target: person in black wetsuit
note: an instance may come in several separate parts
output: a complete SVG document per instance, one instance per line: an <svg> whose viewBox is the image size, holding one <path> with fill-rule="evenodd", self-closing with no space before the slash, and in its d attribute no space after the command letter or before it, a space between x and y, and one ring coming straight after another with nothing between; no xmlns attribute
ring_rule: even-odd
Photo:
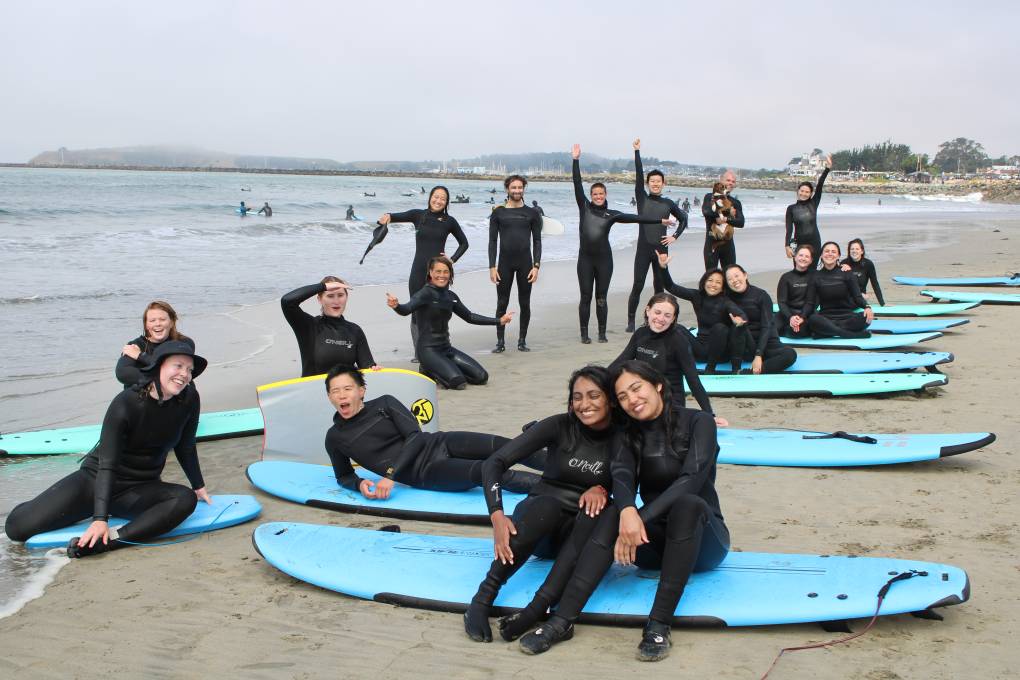
<svg viewBox="0 0 1020 680"><path fill-rule="evenodd" d="M445 254L447 241L451 235L456 239L458 246L450 259L456 263L469 247L468 241L457 220L448 213L449 192L446 186L434 186L429 194L427 210L414 209L399 213L385 213L376 221L381 225L388 225L392 223L413 223L415 227L415 252L408 280L408 293L412 296L426 283L428 276L428 263L431 258ZM415 320L412 316L411 329L412 343L416 348L418 332Z"/></svg>
<svg viewBox="0 0 1020 680"><path fill-rule="evenodd" d="M851 271L857 279L861 294L867 297L867 288L869 281L872 285L875 297L880 305L885 305L884 296L881 289L874 263L865 256L865 248L862 239L856 238L848 242L848 257L841 262L842 269Z"/></svg>
<svg viewBox="0 0 1020 680"><path fill-rule="evenodd" d="M736 328L747 321L743 311L725 295L725 282L723 272L718 269L707 270L702 276L696 289L687 288L674 283L668 270L668 263L673 259L671 255L659 254L659 261L666 290L674 295L690 302L693 306L698 324L698 333L692 338L690 343L695 359L706 363L705 374L714 374L718 363L729 360L733 363L733 372L739 372L742 360L735 348Z"/></svg>
<svg viewBox="0 0 1020 680"><path fill-rule="evenodd" d="M633 332L635 328L635 317L649 269L652 271L653 287L655 293L662 292L663 287L657 264L657 252L668 253L668 246L679 238L687 226L687 215L671 200L661 195L665 185L664 174L659 170L651 170L645 178L640 155L640 139L636 139L633 143L635 158L635 196L637 209L642 218L652 218L660 220L674 216L679 224L672 235L667 235L665 226L660 222L644 223L641 228L635 249L634 272L633 284L628 300L627 332ZM644 189L647 180L648 192Z"/></svg>
<svg viewBox="0 0 1020 680"><path fill-rule="evenodd" d="M491 281L497 286L497 298L496 317L502 317L508 308L511 291L515 277L518 288L518 300L520 308L520 326L518 350L528 352L526 339L530 318L530 298L532 285L538 280L542 247L541 242L542 216L531 207L525 205L523 198L527 180L519 175L510 175L504 182L508 197L505 204L493 208L489 223L488 255ZM505 351L505 330L502 325L497 328L497 345L493 351L497 353Z"/></svg>
<svg viewBox="0 0 1020 680"><path fill-rule="evenodd" d="M821 251L821 241L817 221L817 213L822 197L824 182L832 166L831 154L825 159L825 166L815 186L809 181L801 182L798 186L796 202L787 207L785 217L785 233L784 244L787 258L794 258L794 245L812 245L816 257L812 264L812 269L817 268L817 260Z"/></svg>
<svg viewBox="0 0 1020 680"><path fill-rule="evenodd" d="M353 206L349 205L347 209L345 218L347 221L351 221L356 220L355 212Z"/></svg>
<svg viewBox="0 0 1020 680"><path fill-rule="evenodd" d="M326 275L320 283L301 287L292 291L281 298L282 311L297 340L301 361L301 377L321 375L338 363L353 364L361 368L377 368L366 338L361 328L343 317L349 295L350 286L340 278ZM302 310L300 304L314 295L318 298L322 314L314 317Z"/></svg>
<svg viewBox="0 0 1020 680"><path fill-rule="evenodd" d="M540 215L544 217L545 215L544 211L538 203L537 200L533 200L532 203L532 208L537 211Z"/></svg>
<svg viewBox="0 0 1020 680"><path fill-rule="evenodd" d="M706 233L703 254L704 262L706 271L715 268L725 269L730 265L736 263L735 239L731 239L723 244L713 248L712 224L728 224L735 228L744 228L745 222L741 201L731 194L736 185L736 174L731 170L726 170L720 177L720 181L724 186L728 198L733 204L734 216L731 218L716 214L712 191L707 193L701 202L702 212L706 222Z"/></svg>
<svg viewBox="0 0 1020 680"><path fill-rule="evenodd" d="M164 301L157 300L149 303L143 314L143 334L126 344L122 349L122 353L115 367L116 378L126 387L134 386L143 379L142 368L150 363L153 352L163 343L169 340L186 342L194 351L195 344L192 339L180 333L177 329L178 316L172 306Z"/></svg>
<svg viewBox="0 0 1020 680"><path fill-rule="evenodd" d="M417 353L423 373L433 378L442 386L449 389L464 389L467 384L481 385L487 382L489 376L482 366L469 355L453 347L450 342L449 321L454 313L466 322L477 325L506 325L512 320L513 312L505 313L499 318L487 317L472 313L450 289L454 276L452 262L444 256L436 256L429 261L428 283L417 291L406 304L399 304L398 299L387 292L387 304L402 316L417 312L417 322L419 330Z"/></svg>
<svg viewBox="0 0 1020 680"><path fill-rule="evenodd" d="M611 371L631 360L644 361L667 377L678 404L682 406L685 402L684 382L685 378L692 395L702 409L715 417L718 425L725 426L729 423L725 419L715 416L707 393L703 386L696 368L691 347L692 338L690 332L682 326L678 326L679 303L669 292L655 293L649 300L645 310L645 324L636 330L621 353L610 365Z"/></svg>
<svg viewBox="0 0 1020 680"><path fill-rule="evenodd" d="M756 374L782 372L796 361L797 355L795 350L780 343L774 321L772 300L766 291L750 284L745 270L738 264L732 264L724 270L728 295L744 313L748 321L737 328L734 346L740 353L742 359L751 361L751 374Z"/></svg>
<svg viewBox="0 0 1020 680"><path fill-rule="evenodd" d="M779 311L775 318L777 330L781 336L793 338L805 338L811 335L807 320L815 310L808 305L808 292L815 269L812 264L816 261L816 254L811 244L802 244L797 246L794 255L794 268L781 276L777 286L777 300Z"/></svg>
<svg viewBox="0 0 1020 680"><path fill-rule="evenodd" d="M422 432L418 421L406 406L389 394L365 402L365 376L351 365L337 365L327 375L325 383L328 397L336 412L325 438L325 446L338 484L344 488L359 492L367 499L384 500L390 497L395 482L418 488L439 491L462 491L482 485L482 462L510 440L496 435L472 432ZM500 479L503 487L516 492L528 493L539 480L539 475L509 469ZM383 477L374 483L357 475L351 461ZM540 466L544 458L544 451L525 462Z"/></svg>
<svg viewBox="0 0 1020 680"><path fill-rule="evenodd" d="M273 213L272 209L268 202L264 202L264 206L258 210L258 214L263 214L267 217L271 217Z"/></svg>
<svg viewBox="0 0 1020 680"><path fill-rule="evenodd" d="M669 381L643 362L632 360L613 372L616 401L629 418L628 430L611 463L614 503L603 511L579 556L571 561L556 559L548 578L560 578L558 571L569 570L567 585L554 614L545 623L519 640L524 653L537 654L573 636L574 622L614 560L624 565L635 564L641 569L660 569L659 583L636 655L640 661L658 661L668 656L671 644L670 629L676 609L692 572L708 571L720 565L729 552L730 540L714 485L719 448L716 426L707 413L678 406L671 399ZM639 509L635 506L638 493L644 505Z"/></svg>
<svg viewBox="0 0 1020 680"><path fill-rule="evenodd" d="M813 275L808 289L807 304L810 309L818 308L808 319L808 325L814 337L866 338L871 336L867 328L874 319L872 309L860 292L855 274L839 267L840 247L834 242L826 242L822 247L821 266ZM857 312L857 308L863 308L864 312Z"/></svg>
<svg viewBox="0 0 1020 680"><path fill-rule="evenodd" d="M143 371L150 380L120 393L113 399L104 417L99 443L84 457L80 469L60 480L32 500L14 507L6 521L5 532L11 540L24 541L37 534L61 528L91 517L93 521L81 536L71 539L66 550L70 558L84 557L150 540L171 530L192 514L199 499L211 504L200 468L195 440L200 410L200 398L191 381L203 372L208 362L182 341L168 340L155 349ZM160 480L169 450L173 450L192 488ZM130 521L118 529L109 529L110 516L128 517Z"/></svg>
<svg viewBox="0 0 1020 680"><path fill-rule="evenodd" d="M585 543L598 515L606 505L611 484L610 460L615 432L610 396L609 371L599 366L587 366L574 372L569 381L567 412L538 421L487 459L482 467L483 485L494 533L494 551L496 556L464 616L465 632L475 641L492 641L492 635L488 620L493 603L500 589L533 554L551 559L563 550L576 556ZM510 519L504 514L500 480L511 466L542 450L548 451L542 479L516 507ZM500 634L509 641L515 639L532 625L561 594L565 582L546 581L538 590L532 609L500 620Z"/></svg>
<svg viewBox="0 0 1020 680"><path fill-rule="evenodd" d="M576 144L572 148L572 173L575 198L579 211L579 249L577 267L577 274L580 292L579 315L581 342L588 345L591 341L588 331L593 286L598 327L598 340L601 344L609 341L606 336L608 311L607 297L614 266L612 250L609 240L609 232L615 223L636 223L661 224L669 221L654 217L645 217L627 214L608 208L606 186L600 182L593 183L590 188L591 201L584 194L579 164L580 146Z"/></svg>

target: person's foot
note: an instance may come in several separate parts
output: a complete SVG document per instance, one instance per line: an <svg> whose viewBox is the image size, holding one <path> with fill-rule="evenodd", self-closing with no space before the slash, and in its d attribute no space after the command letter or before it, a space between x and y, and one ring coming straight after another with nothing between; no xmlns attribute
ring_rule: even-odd
<svg viewBox="0 0 1020 680"><path fill-rule="evenodd" d="M419 363L419 359L416 354L415 356L412 357L411 362L414 363Z"/></svg>
<svg viewBox="0 0 1020 680"><path fill-rule="evenodd" d="M608 341L606 334L606 328L600 328L598 332L598 343L607 343Z"/></svg>
<svg viewBox="0 0 1020 680"><path fill-rule="evenodd" d="M500 636L504 641L509 642L515 641L522 635L532 628L538 622L538 618L531 612L530 607L525 609L518 611L508 616L500 618L498 622Z"/></svg>
<svg viewBox="0 0 1020 680"><path fill-rule="evenodd" d="M476 642L492 642L492 633L488 619L490 611L490 607L482 604L472 602L463 616L466 635Z"/></svg>
<svg viewBox="0 0 1020 680"><path fill-rule="evenodd" d="M524 352L530 352L530 350L526 344L525 339L520 339L517 347L519 351Z"/></svg>
<svg viewBox="0 0 1020 680"><path fill-rule="evenodd" d="M79 545L79 537L73 537L68 543L66 550L67 557L72 558L80 558L100 554L109 551L109 544L105 543L100 539L91 547Z"/></svg>
<svg viewBox="0 0 1020 680"><path fill-rule="evenodd" d="M523 653L534 655L543 653L551 648L554 644L571 639L574 633L574 628L573 624L558 616L554 615L548 621L538 628L520 638L519 647Z"/></svg>
<svg viewBox="0 0 1020 680"><path fill-rule="evenodd" d="M464 382L463 383L459 383L455 385L453 385L448 389L457 390L464 390L467 388L467 384L468 383Z"/></svg>
<svg viewBox="0 0 1020 680"><path fill-rule="evenodd" d="M584 344L591 344L591 339L587 332L588 331L582 331L581 336L581 343Z"/></svg>
<svg viewBox="0 0 1020 680"><path fill-rule="evenodd" d="M505 343L502 341L498 341L496 347L492 351L492 353L503 353L505 350Z"/></svg>
<svg viewBox="0 0 1020 680"><path fill-rule="evenodd" d="M650 620L646 624L641 641L638 646L637 657L639 661L655 662L664 659L669 655L671 644L670 625Z"/></svg>
<svg viewBox="0 0 1020 680"><path fill-rule="evenodd" d="M629 319L627 325L625 329L625 332L631 333L635 332L635 326L634 319Z"/></svg>

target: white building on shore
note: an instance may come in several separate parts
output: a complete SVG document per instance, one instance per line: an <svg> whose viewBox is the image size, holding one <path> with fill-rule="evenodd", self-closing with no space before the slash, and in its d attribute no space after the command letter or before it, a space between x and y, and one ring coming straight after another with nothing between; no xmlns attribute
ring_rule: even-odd
<svg viewBox="0 0 1020 680"><path fill-rule="evenodd" d="M788 164L787 169L788 174L792 176L813 176L819 174L824 166L825 154L821 149L815 148L809 153L805 153L798 157L792 158Z"/></svg>

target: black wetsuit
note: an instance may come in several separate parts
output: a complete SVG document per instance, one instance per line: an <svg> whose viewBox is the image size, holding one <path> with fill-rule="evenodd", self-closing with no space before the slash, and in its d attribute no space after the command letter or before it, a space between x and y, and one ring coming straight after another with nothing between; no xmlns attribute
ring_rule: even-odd
<svg viewBox="0 0 1020 680"><path fill-rule="evenodd" d="M636 424L641 434L640 442L620 447L612 462L614 505L607 507L600 516L589 540L576 560L576 565L550 624L562 628L576 619L613 561L615 544L619 531L619 514L624 509L635 506L639 491L643 506L638 510L650 542L637 547L635 564L642 569L661 569L659 582L649 619L670 624L691 573L710 570L718 566L728 554L730 541L714 485L719 447L715 423L710 415L691 409L675 408L650 422ZM570 567L568 562L557 557L549 578Z"/></svg>
<svg viewBox="0 0 1020 680"><path fill-rule="evenodd" d="M542 216L528 205L517 208L498 206L492 210L489 222L489 235L488 256L490 269L496 267L498 272L496 317L501 317L506 313L514 280L516 278L518 288L519 316L519 343L525 342L530 320L530 299L532 284L527 280L532 267L540 265L542 248L541 243ZM505 327L500 324L497 328L497 340L500 345L504 344Z"/></svg>
<svg viewBox="0 0 1020 680"><path fill-rule="evenodd" d="M453 347L450 342L449 321L454 313L468 323L479 325L499 325L499 319L476 314L467 309L456 294L447 287L439 288L430 283L420 288L407 303L397 305L394 311L404 316L414 312L419 333L416 349L422 371L447 388L456 388L466 383L483 385L489 378L484 368L471 356Z"/></svg>
<svg viewBox="0 0 1020 680"><path fill-rule="evenodd" d="M514 558L513 565L494 560L471 603L465 625L489 625L484 620L503 584L519 570L533 554L550 559L565 552L564 561L577 556L587 541L596 520L579 508L579 501L583 493L593 486L602 486L608 494L612 481L610 466L616 432L613 426L599 432L583 426L572 416L561 414L539 421L487 459L483 465L484 490L490 515L503 510L500 480L510 467L544 448L548 453L542 478L532 489L527 498L516 505L511 519L518 533L511 535L509 543ZM556 601L565 586L569 571L562 568L558 579L546 580L538 590L532 605L535 620L545 612L546 608Z"/></svg>
<svg viewBox="0 0 1020 680"><path fill-rule="evenodd" d="M691 339L691 349L696 359L706 363L706 372L715 371L716 364L735 356L734 343L736 338L735 331L730 315L746 317L743 311L723 292L713 296L706 295L699 290L680 286L673 281L667 268L662 268L663 282L667 291L690 302L694 309L698 326L698 334Z"/></svg>
<svg viewBox="0 0 1020 680"><path fill-rule="evenodd" d="M748 283L746 289L742 294L729 289L728 295L743 312L748 321L737 329L735 345L740 351L740 359L751 360L756 357L762 357L763 361L762 373L778 373L783 371L795 362L797 355L795 350L780 343L774 322L772 300L766 291Z"/></svg>
<svg viewBox="0 0 1020 680"><path fill-rule="evenodd" d="M349 419L344 419L337 413L326 435L325 444L338 485L357 492L361 479L354 471L352 461L381 476L412 487L440 491L463 491L482 484L482 462L509 440L496 435L471 432L422 432L417 420L406 407L390 394L363 402L363 409ZM503 485L513 490L527 492L538 480L538 475L509 470L502 478Z"/></svg>
<svg viewBox="0 0 1020 680"><path fill-rule="evenodd" d="M786 227L785 232L784 247L791 247L805 245L811 245L814 250L814 255L811 268L815 269L821 253L821 239L817 224L817 212L822 196L824 182L830 169L825 168L818 179L813 195L807 200L799 200L787 207L785 218Z"/></svg>
<svg viewBox="0 0 1020 680"><path fill-rule="evenodd" d="M258 214L262 214L264 213L266 217L272 216L273 212L272 208L267 204L258 210Z"/></svg>
<svg viewBox="0 0 1020 680"><path fill-rule="evenodd" d="M126 387L132 387L144 379L140 368L147 365L151 362L151 355L162 343L149 342L143 334L128 343L137 346L141 351L137 360L125 355L121 355L115 367L116 379ZM195 344L192 339L182 335L178 339L187 344L194 350Z"/></svg>
<svg viewBox="0 0 1020 680"><path fill-rule="evenodd" d="M187 518L196 508L196 496L193 490L205 487L194 440L201 407L197 390L190 385L179 395L161 403L149 396L147 385L123 391L112 400L104 418L99 443L83 460L80 469L57 482L34 499L16 506L7 518L5 530L11 540L24 541L34 535L67 526L89 518L106 521L113 515L130 519L117 533L123 541L142 542L168 532ZM160 476L171 448L193 488L161 481ZM125 546L121 541L110 541L111 549Z"/></svg>
<svg viewBox="0 0 1020 680"><path fill-rule="evenodd" d="M704 197L701 204L703 216L706 222L706 232L703 253L704 262L706 271L713 268L723 268L736 263L735 238L728 241L713 250L714 241L711 230L716 221L715 205L712 192L708 192ZM745 220L741 201L731 194L726 194L733 205L735 216L727 221L735 229L745 227Z"/></svg>
<svg viewBox="0 0 1020 680"><path fill-rule="evenodd" d="M873 287L874 293L880 305L885 305L884 296L881 290L874 263L866 257L862 257L860 261L855 261L848 257L839 264L850 266L852 272L857 279L859 288L862 295L866 294L869 280Z"/></svg>
<svg viewBox="0 0 1020 680"><path fill-rule="evenodd" d="M612 226L617 223L636 223L649 222L661 225L661 218L647 218L610 209L605 205L600 207L593 204L584 193L578 160L574 159L572 166L574 192L579 211L579 250L577 266L577 275L580 289L579 320L582 337L587 338L593 285L599 337L605 339L608 312L607 297L613 271L614 261L609 236Z"/></svg>
<svg viewBox="0 0 1020 680"><path fill-rule="evenodd" d="M635 150L635 194L637 210L642 219L651 219L657 221L643 223L635 249L634 272L633 284L628 300L628 327L633 326L636 313L649 269L652 270L653 287L655 292L662 292L663 287L660 275L657 253L668 253L668 247L661 243L666 234L666 226L660 222L671 215L678 220L678 227L672 235L674 239L678 239L688 225L687 215L670 199L660 195L648 194L645 189L645 179L639 150Z"/></svg>
<svg viewBox="0 0 1020 680"><path fill-rule="evenodd" d="M326 292L326 285L321 283L301 287L281 297L281 305L284 316L294 332L297 340L301 359L302 377L324 374L337 364L346 364L365 369L376 364L361 327L341 317L312 316L301 309L301 303L311 297Z"/></svg>
<svg viewBox="0 0 1020 680"><path fill-rule="evenodd" d="M831 269L822 268L814 272L808 291L808 306L813 309L818 308L807 321L812 333L816 337L866 338L870 336L867 327L868 323L864 314L854 310L868 306L859 289L856 276L851 272L843 272L837 264Z"/></svg>
<svg viewBox="0 0 1020 680"><path fill-rule="evenodd" d="M806 322L814 310L808 303L808 292L813 274L813 268L801 272L795 268L781 275L777 287L777 300L779 311L775 318L775 324L780 335L792 338L804 338L810 336L810 328ZM801 324L800 331L794 331L790 325L790 319L794 316L800 316L805 322Z"/></svg>
<svg viewBox="0 0 1020 680"><path fill-rule="evenodd" d="M656 333L646 325L637 329L620 355L611 363L610 369L630 360L640 360L646 362L665 376L669 381L674 400L682 406L685 400L684 383L685 378L690 391L702 410L713 413L708 395L703 386L697 372L691 347L690 332L684 327L675 325L661 333Z"/></svg>

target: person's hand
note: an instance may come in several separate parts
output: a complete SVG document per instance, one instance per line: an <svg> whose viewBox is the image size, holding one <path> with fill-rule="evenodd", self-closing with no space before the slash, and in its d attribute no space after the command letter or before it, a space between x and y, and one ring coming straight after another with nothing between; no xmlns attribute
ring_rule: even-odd
<svg viewBox="0 0 1020 680"><path fill-rule="evenodd" d="M391 217L390 213L384 213L377 221L378 224L383 225L387 225L391 222Z"/></svg>
<svg viewBox="0 0 1020 680"><path fill-rule="evenodd" d="M203 488L195 489L194 491L196 495L197 499L203 501L209 505L212 505L213 503L211 498L205 487L201 487Z"/></svg>
<svg viewBox="0 0 1020 680"><path fill-rule="evenodd" d="M82 535L78 538L78 545L82 547L92 547L101 540L104 545L109 543L109 529L107 521L98 520L94 520Z"/></svg>
<svg viewBox="0 0 1020 680"><path fill-rule="evenodd" d="M864 309L865 318L869 326L873 322L874 318L874 313L872 308L869 306Z"/></svg>
<svg viewBox="0 0 1020 680"><path fill-rule="evenodd" d="M387 478L383 478L373 484L370 480L362 480L359 484L359 490L365 498L375 500L384 500L388 498L394 485L394 481Z"/></svg>
<svg viewBox="0 0 1020 680"><path fill-rule="evenodd" d="M368 369L375 372L376 371L380 371L384 368L380 365L374 364Z"/></svg>
<svg viewBox="0 0 1020 680"><path fill-rule="evenodd" d="M532 267L527 277L527 281L530 283L534 283L537 281L539 274L539 267Z"/></svg>
<svg viewBox="0 0 1020 680"><path fill-rule="evenodd" d="M516 535L517 531L511 519L505 516L504 511L498 510L491 514L490 518L493 526L494 546L495 558L499 560L503 564L513 564L513 553L510 547L509 543L511 535Z"/></svg>
<svg viewBox="0 0 1020 680"><path fill-rule="evenodd" d="M675 242L676 238L671 235L665 235L661 240L661 245L667 246Z"/></svg>
<svg viewBox="0 0 1020 680"><path fill-rule="evenodd" d="M719 427L729 427L729 422L726 418L719 416L714 416L715 423Z"/></svg>
<svg viewBox="0 0 1020 680"><path fill-rule="evenodd" d="M672 255L656 251L657 256L660 268L667 268L672 259Z"/></svg>
<svg viewBox="0 0 1020 680"><path fill-rule="evenodd" d="M573 144L571 151L571 155L573 160L578 160L581 152L579 144Z"/></svg>
<svg viewBox="0 0 1020 680"><path fill-rule="evenodd" d="M127 356L136 361L141 354L141 350L136 344L130 343L125 345L122 349L122 355Z"/></svg>
<svg viewBox="0 0 1020 680"><path fill-rule="evenodd" d="M490 279L493 284L498 284L500 281L500 276L496 267L491 267L489 270Z"/></svg>
<svg viewBox="0 0 1020 680"><path fill-rule="evenodd" d="M840 267L841 271L845 272L849 272L852 269L849 264L843 263Z"/></svg>
<svg viewBox="0 0 1020 680"><path fill-rule="evenodd" d="M792 330L796 332L800 332L800 328L804 321L803 317L799 315L795 315L790 317L789 324Z"/></svg>
<svg viewBox="0 0 1020 680"><path fill-rule="evenodd" d="M349 291L354 288L348 284L334 281L331 281L324 284L327 292L332 291L343 289Z"/></svg>
<svg viewBox="0 0 1020 680"><path fill-rule="evenodd" d="M499 318L500 325L504 326L509 324L512 320L513 316L515 312L511 311L504 314L504 315Z"/></svg>
<svg viewBox="0 0 1020 680"><path fill-rule="evenodd" d="M601 486L593 486L584 492L579 500L579 506L588 516L593 517L597 516L607 504L608 500L608 494L605 488Z"/></svg>
<svg viewBox="0 0 1020 680"><path fill-rule="evenodd" d="M827 169L831 169L832 167L832 154L828 154L825 159L824 164Z"/></svg>
<svg viewBox="0 0 1020 680"><path fill-rule="evenodd" d="M740 327L746 323L746 319L742 317L737 315L729 314L731 321L735 327Z"/></svg>
<svg viewBox="0 0 1020 680"><path fill-rule="evenodd" d="M728 223L728 218L724 215L718 215L715 220L716 225L723 225L727 223Z"/></svg>
<svg viewBox="0 0 1020 680"><path fill-rule="evenodd" d="M633 563L636 556L636 550L638 546L649 542L644 525L635 507L627 507L620 512L619 535L614 550L614 557L617 562L623 565L628 565Z"/></svg>
<svg viewBox="0 0 1020 680"><path fill-rule="evenodd" d="M386 302L389 307L395 309L399 303L398 298L387 292L386 295Z"/></svg>
<svg viewBox="0 0 1020 680"><path fill-rule="evenodd" d="M794 251L793 251L792 247L788 246L785 247L786 256L788 259L792 259L794 255Z"/></svg>
<svg viewBox="0 0 1020 680"><path fill-rule="evenodd" d="M763 358L760 356L755 356L752 362L751 370L753 375L761 375L763 368Z"/></svg>
<svg viewBox="0 0 1020 680"><path fill-rule="evenodd" d="M633 141L632 146L634 150L640 150L641 143L640 138L638 138Z"/></svg>

